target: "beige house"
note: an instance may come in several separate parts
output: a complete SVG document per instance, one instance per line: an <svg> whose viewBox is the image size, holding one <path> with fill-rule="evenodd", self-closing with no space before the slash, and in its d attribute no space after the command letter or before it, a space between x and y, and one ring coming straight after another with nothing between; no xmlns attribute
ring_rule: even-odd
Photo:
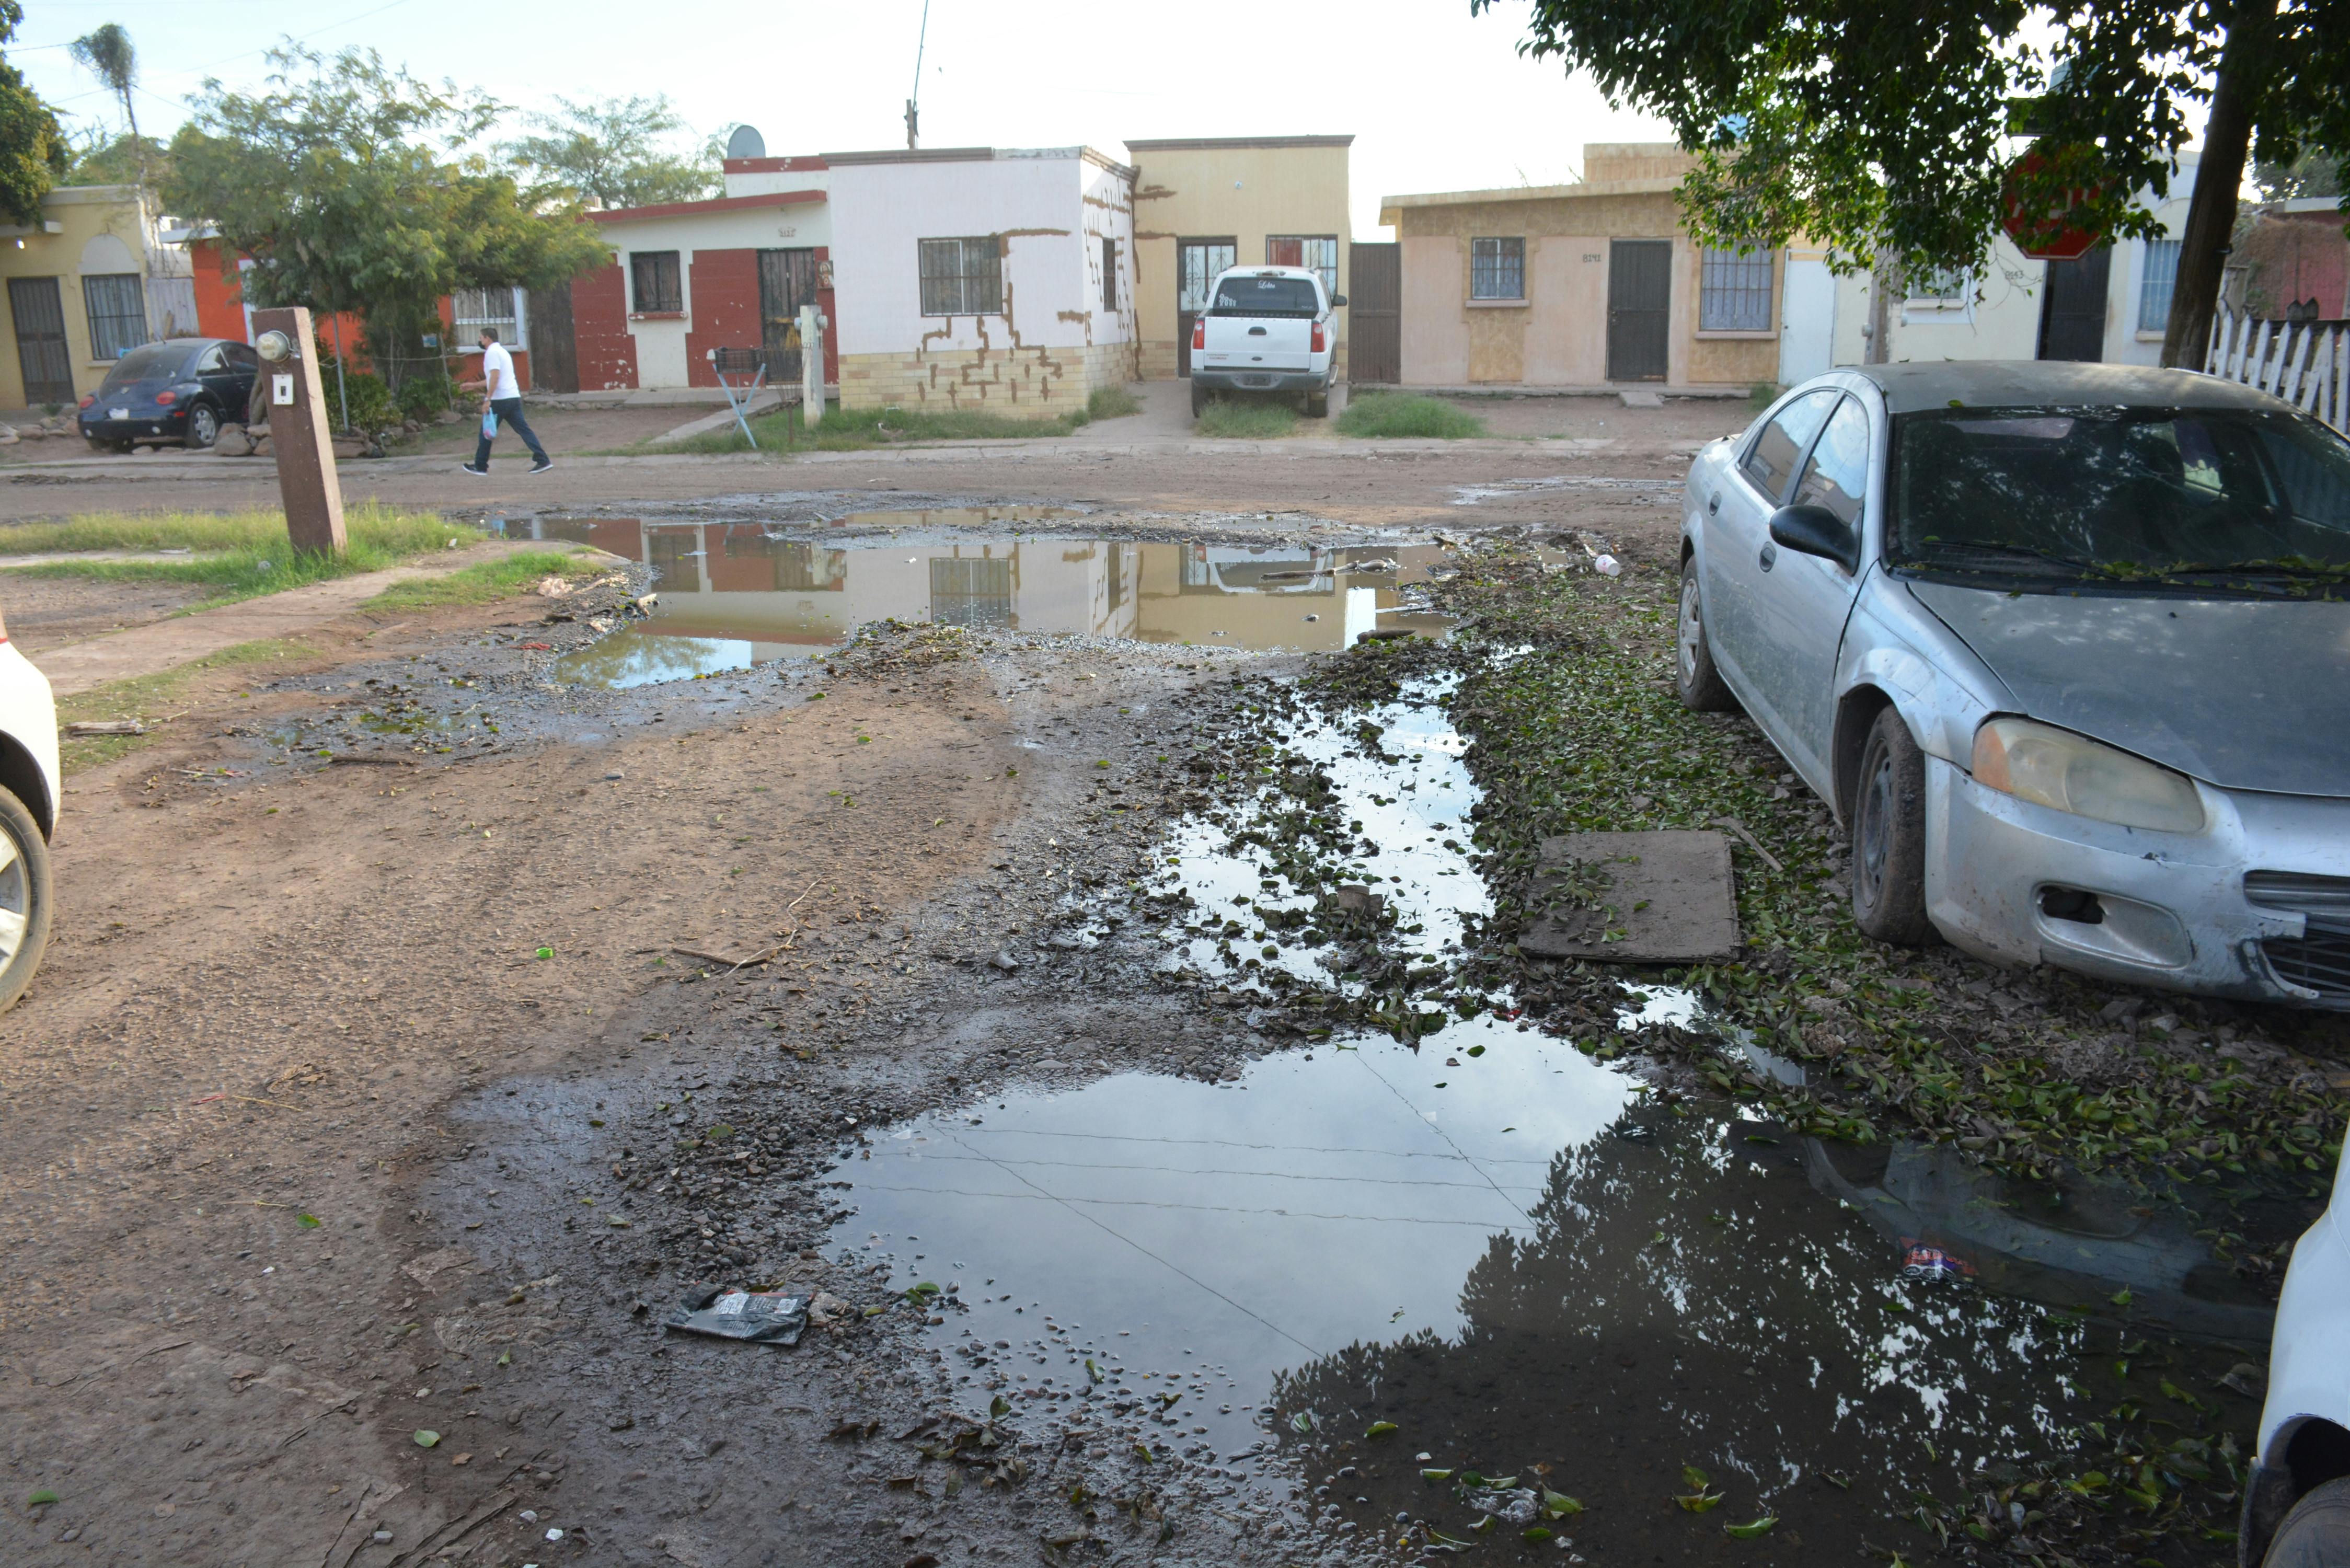
<svg viewBox="0 0 2350 1568"><path fill-rule="evenodd" d="M1380 221L1396 228L1401 253L1401 380L1408 385L1613 389L1644 382L1664 391L1741 389L1780 379L1783 252L1740 254L1700 247L1684 233L1674 192L1694 159L1673 144L1587 144L1584 182L1570 185L1387 197Z"/></svg>
<svg viewBox="0 0 2350 1568"><path fill-rule="evenodd" d="M70 406L98 387L120 354L148 341L198 333L192 267L187 251L161 241L165 221L139 185L60 187L45 195L38 225L0 225L0 279L5 279L15 354L0 355L0 407Z"/></svg>
<svg viewBox="0 0 2350 1568"><path fill-rule="evenodd" d="M1234 265L1272 265L1316 268L1331 293L1349 291L1348 168L1352 135L1128 140L1125 144L1135 161L1134 214L1135 295L1141 377L1155 379L1188 375L1191 321L1216 274ZM1347 311L1336 312L1336 366L1343 378L1347 348Z"/></svg>

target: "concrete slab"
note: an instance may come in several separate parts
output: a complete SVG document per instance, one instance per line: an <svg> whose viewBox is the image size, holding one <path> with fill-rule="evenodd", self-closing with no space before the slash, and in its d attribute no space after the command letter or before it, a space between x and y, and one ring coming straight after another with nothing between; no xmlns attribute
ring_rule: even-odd
<svg viewBox="0 0 2350 1568"><path fill-rule="evenodd" d="M1518 940L1525 953L1626 963L1683 961L1731 958L1740 947L1730 846L1724 835L1711 830L1573 834L1544 840L1534 897L1549 908Z"/></svg>
<svg viewBox="0 0 2350 1568"><path fill-rule="evenodd" d="M718 411L689 421L656 438L657 442L680 441L710 431L730 428L734 424L736 416L732 408L723 408ZM762 390L750 400L744 410L746 417L755 417L779 406L782 401L781 394L772 388Z"/></svg>
<svg viewBox="0 0 2350 1568"><path fill-rule="evenodd" d="M1627 409L1661 409L1664 405L1663 394L1657 391L1638 389L1626 389L1619 393L1621 402Z"/></svg>

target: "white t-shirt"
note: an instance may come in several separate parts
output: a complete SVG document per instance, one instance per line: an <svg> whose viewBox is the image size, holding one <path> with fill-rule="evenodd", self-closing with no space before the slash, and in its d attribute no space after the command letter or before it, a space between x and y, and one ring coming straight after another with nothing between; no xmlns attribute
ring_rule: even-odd
<svg viewBox="0 0 2350 1568"><path fill-rule="evenodd" d="M482 369L489 400L495 400L520 397L520 393L510 350L501 342L493 342L484 349Z"/></svg>

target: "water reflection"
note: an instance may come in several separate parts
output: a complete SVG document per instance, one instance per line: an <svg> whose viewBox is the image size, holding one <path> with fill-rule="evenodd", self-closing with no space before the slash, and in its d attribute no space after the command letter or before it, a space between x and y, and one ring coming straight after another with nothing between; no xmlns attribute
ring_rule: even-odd
<svg viewBox="0 0 2350 1568"><path fill-rule="evenodd" d="M1239 545L1054 537L937 538L846 546L787 536L763 524L652 523L639 519L538 518L506 524L514 535L577 540L649 566L659 597L655 618L557 665L563 679L620 687L735 669L776 659L822 654L843 644L860 624L884 619L1273 649L1337 649L1376 628L1434 632L1449 623L1429 611L1410 586L1425 582L1441 553L1435 545L1315 547L1286 543ZM952 514L864 514L842 522L944 530ZM970 514L980 524L1016 524L1026 519L1012 508Z"/></svg>

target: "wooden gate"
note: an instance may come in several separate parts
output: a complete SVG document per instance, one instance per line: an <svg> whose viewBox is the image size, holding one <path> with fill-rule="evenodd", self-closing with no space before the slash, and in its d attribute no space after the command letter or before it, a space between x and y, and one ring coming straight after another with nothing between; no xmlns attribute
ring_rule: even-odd
<svg viewBox="0 0 2350 1568"><path fill-rule="evenodd" d="M1610 246L1608 290L1607 379L1612 381L1663 380L1668 377L1672 243L1668 240L1613 240Z"/></svg>
<svg viewBox="0 0 2350 1568"><path fill-rule="evenodd" d="M533 391L575 394L579 390L576 341L570 285L527 291L528 369Z"/></svg>
<svg viewBox="0 0 2350 1568"><path fill-rule="evenodd" d="M2047 265L2036 357L2042 360L2101 362L2106 319L2111 246L2100 245L2076 260L2050 262Z"/></svg>
<svg viewBox="0 0 2350 1568"><path fill-rule="evenodd" d="M802 348L797 317L802 306L816 304L818 274L815 249L803 247L758 251L763 347L767 352L767 379L769 386L797 387L803 377Z"/></svg>
<svg viewBox="0 0 2350 1568"><path fill-rule="evenodd" d="M57 278L51 276L10 279L8 290L26 404L74 403L75 398Z"/></svg>
<svg viewBox="0 0 2350 1568"><path fill-rule="evenodd" d="M1235 237L1180 239L1178 243L1178 270L1179 290L1176 332L1178 377L1189 378L1191 344L1195 316L1207 307L1209 291L1218 275L1236 265L1237 244Z"/></svg>
<svg viewBox="0 0 2350 1568"><path fill-rule="evenodd" d="M1348 384L1393 384L1400 381L1400 252L1399 243L1357 243L1350 245L1348 311L1347 325Z"/></svg>

